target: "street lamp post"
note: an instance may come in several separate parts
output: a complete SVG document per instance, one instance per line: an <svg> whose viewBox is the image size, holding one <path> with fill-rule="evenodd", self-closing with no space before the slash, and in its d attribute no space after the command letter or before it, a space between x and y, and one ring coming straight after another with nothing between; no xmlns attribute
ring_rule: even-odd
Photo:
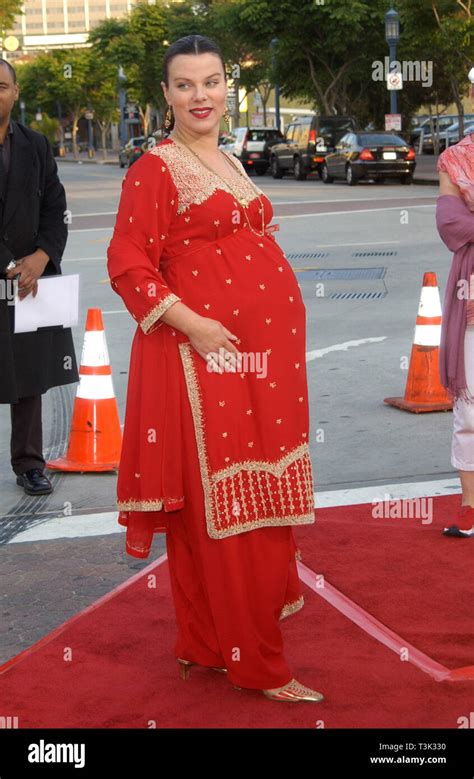
<svg viewBox="0 0 474 779"><path fill-rule="evenodd" d="M118 66L119 93L119 99L120 121L119 127L120 143L123 148L127 142L127 129L125 121L126 91L124 86L127 80L122 66Z"/></svg>
<svg viewBox="0 0 474 779"><path fill-rule="evenodd" d="M399 14L392 8L385 14L385 37L389 47L389 71L391 71L392 62L396 60L396 49L399 38ZM391 114L397 114L397 90L393 89L390 91L391 107Z"/></svg>
<svg viewBox="0 0 474 779"><path fill-rule="evenodd" d="M272 58L272 67L274 83L275 103L275 120L276 128L280 131L280 94L279 85L276 81L275 71L276 67L276 55L275 51L278 44L278 38L274 38L271 40Z"/></svg>

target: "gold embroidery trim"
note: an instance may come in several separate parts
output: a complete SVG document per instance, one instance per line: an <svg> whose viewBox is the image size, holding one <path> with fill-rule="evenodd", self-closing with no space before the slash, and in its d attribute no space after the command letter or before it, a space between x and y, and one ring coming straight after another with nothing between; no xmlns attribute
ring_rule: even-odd
<svg viewBox="0 0 474 779"><path fill-rule="evenodd" d="M139 323L144 333L147 334L149 330L153 325L172 304L182 299L173 293L170 293L148 312Z"/></svg>
<svg viewBox="0 0 474 779"><path fill-rule="evenodd" d="M285 604L280 614L280 620L298 611L303 607L304 603L304 598L302 594L298 599L288 604Z"/></svg>
<svg viewBox="0 0 474 779"><path fill-rule="evenodd" d="M150 547L141 545L133 545L126 541L126 549L129 550L133 550L137 552L145 552L149 551Z"/></svg>
<svg viewBox="0 0 474 779"><path fill-rule="evenodd" d="M130 511L155 511L162 510L164 503L162 498L158 499L137 500L133 499L123 501L120 500L116 501L117 508L121 511L125 512ZM184 500L184 496L180 498L168 498L166 502L170 504L175 503L180 503Z"/></svg>
<svg viewBox="0 0 474 779"><path fill-rule="evenodd" d="M121 501L117 501L117 506L120 511L148 511L161 510L163 506L163 499L153 500L133 500Z"/></svg>
<svg viewBox="0 0 474 779"><path fill-rule="evenodd" d="M237 162L245 176L232 181L233 193L222 179L202 165L186 147L179 146L172 141L168 144L158 143L149 153L160 157L168 166L169 172L178 192L178 203L177 214L183 213L194 204L202 204L218 190L223 190L232 195L237 194L239 198L245 199L249 202L258 197L240 161L224 151L232 162ZM255 185L257 191L261 196L264 192Z"/></svg>
<svg viewBox="0 0 474 779"><path fill-rule="evenodd" d="M311 461L307 442L300 444L277 461L250 460L240 461L227 468L216 471L211 477L206 448L204 419L202 409L202 397L192 356L192 347L189 342L179 343L188 395L193 417L204 498L205 512L208 535L212 538L221 538L264 526L311 524L315 522ZM238 478L240 487L239 516L243 513L245 518L238 521L233 510L233 502L229 490L233 491ZM291 513L291 490L288 486L290 479L285 472L291 468L291 477L295 484L293 498L299 500L296 514ZM258 515L258 497L267 514L262 518L252 518L252 514ZM277 481L278 495L272 494L269 484L272 478ZM241 484L247 484L251 502L248 502ZM270 497L271 510L267 515L268 497ZM260 473L265 473L266 479L260 479Z"/></svg>

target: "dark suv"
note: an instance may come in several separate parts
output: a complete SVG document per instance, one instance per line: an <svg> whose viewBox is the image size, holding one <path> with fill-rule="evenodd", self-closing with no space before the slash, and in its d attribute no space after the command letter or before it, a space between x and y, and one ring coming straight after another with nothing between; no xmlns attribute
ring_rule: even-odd
<svg viewBox="0 0 474 779"><path fill-rule="evenodd" d="M295 178L299 180L305 179L310 172L317 171L320 176L326 154L332 151L339 140L345 133L356 130L356 122L353 117L343 116L326 116L314 115L296 119L288 125L284 141L273 146L270 152L270 167L273 178L282 178L285 173L292 172Z"/></svg>

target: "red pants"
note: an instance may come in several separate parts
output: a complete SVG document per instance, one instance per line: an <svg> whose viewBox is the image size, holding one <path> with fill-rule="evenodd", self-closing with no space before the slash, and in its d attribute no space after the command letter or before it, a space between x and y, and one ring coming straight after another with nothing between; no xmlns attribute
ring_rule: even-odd
<svg viewBox="0 0 474 779"><path fill-rule="evenodd" d="M225 666L228 670L227 678L232 683L245 688L266 689L284 686L293 676L284 656L280 619L302 608L303 600L295 557L296 547L291 526L263 527L224 538L213 539L207 534L202 487L195 436L189 434L184 484L185 492L185 508L167 515L167 549L171 583L178 630L175 652L176 656L208 666ZM186 411L183 430L194 431L190 406Z"/></svg>

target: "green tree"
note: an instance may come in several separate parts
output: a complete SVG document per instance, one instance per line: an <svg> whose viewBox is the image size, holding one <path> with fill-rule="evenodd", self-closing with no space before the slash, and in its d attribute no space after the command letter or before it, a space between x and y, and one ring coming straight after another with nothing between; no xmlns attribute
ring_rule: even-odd
<svg viewBox="0 0 474 779"><path fill-rule="evenodd" d="M14 27L16 17L23 15L22 6L23 5L22 0L1 0L0 5L0 39L3 39L8 32Z"/></svg>
<svg viewBox="0 0 474 779"><path fill-rule="evenodd" d="M78 123L80 118L88 106L88 78L91 54L87 48L79 50L58 50L48 54L41 54L31 63L19 70L20 89L28 102L36 103L51 115L56 112L58 100L60 102L62 110L69 115L72 125L72 139L74 158L78 157L77 139Z"/></svg>
<svg viewBox="0 0 474 779"><path fill-rule="evenodd" d="M46 112L42 112L41 115L42 116L41 120L35 119L31 121L30 126L32 129L45 135L52 144L58 139L60 127L60 121L55 117L50 117Z"/></svg>
<svg viewBox="0 0 474 779"><path fill-rule="evenodd" d="M94 119L97 123L101 134L102 158L107 159L107 136L113 122L119 122L120 116L117 101L117 69L113 63L103 57L94 47L90 52L87 77L86 94L87 104L94 112Z"/></svg>
<svg viewBox="0 0 474 779"><path fill-rule="evenodd" d="M468 93L469 83L467 75L474 61L474 20L471 10L472 0L406 0L399 5L403 26L402 51L423 59L431 60L433 64L433 85L426 95L419 95L419 101L448 104L454 101L459 117L459 137L462 138L464 131L464 110L463 99ZM435 147L439 142L439 137L434 133Z"/></svg>

